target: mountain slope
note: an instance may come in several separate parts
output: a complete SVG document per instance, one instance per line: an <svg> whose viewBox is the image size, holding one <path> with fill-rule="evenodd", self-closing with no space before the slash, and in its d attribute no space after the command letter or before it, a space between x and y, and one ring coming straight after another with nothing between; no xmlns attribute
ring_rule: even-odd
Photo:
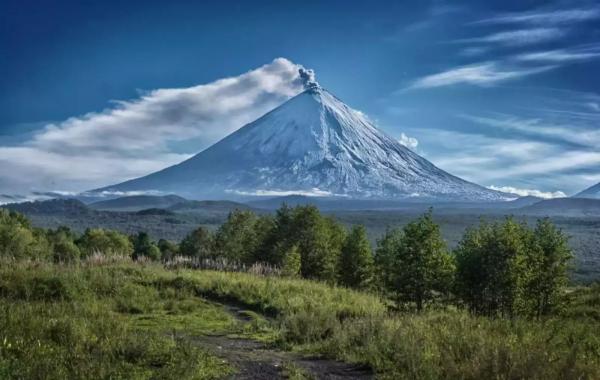
<svg viewBox="0 0 600 380"><path fill-rule="evenodd" d="M252 195L278 196L292 194L338 196L366 199L393 199L416 198L443 200L492 201L505 199L507 194L496 192L458 178L438 168L378 129L361 113L350 108L317 84L253 122L245 126L188 160L150 175L99 190L118 191L151 190L175 193L189 198L222 199L226 195L229 199Z"/></svg>
<svg viewBox="0 0 600 380"><path fill-rule="evenodd" d="M587 217L595 217L600 216L600 199L568 198L555 198L541 201L529 206L518 209L519 213L532 215L549 216Z"/></svg>
<svg viewBox="0 0 600 380"><path fill-rule="evenodd" d="M600 183L597 184L592 186L573 196L573 197L578 198L583 198L600 199Z"/></svg>
<svg viewBox="0 0 600 380"><path fill-rule="evenodd" d="M97 210L118 211L136 211L153 208L167 208L179 203L186 202L186 199L175 195L156 196L148 195L137 195L135 196L126 196L108 200L100 201L89 204L89 207Z"/></svg>

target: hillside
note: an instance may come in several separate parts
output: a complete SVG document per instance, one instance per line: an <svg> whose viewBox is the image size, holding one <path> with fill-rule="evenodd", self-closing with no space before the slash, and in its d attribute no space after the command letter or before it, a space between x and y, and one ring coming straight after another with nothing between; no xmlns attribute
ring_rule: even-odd
<svg viewBox="0 0 600 380"><path fill-rule="evenodd" d="M97 210L114 211L138 211L153 208L168 208L179 203L186 202L186 199L176 195L154 196L156 195L139 195L135 196L128 196L95 202L88 205L89 207Z"/></svg>
<svg viewBox="0 0 600 380"><path fill-rule="evenodd" d="M579 198L583 198L600 199L600 183L597 184L592 186L580 192L573 196L574 197Z"/></svg>
<svg viewBox="0 0 600 380"><path fill-rule="evenodd" d="M600 199L574 198L556 198L541 201L529 206L518 209L519 212L526 214L546 216L544 215L579 217L600 217Z"/></svg>

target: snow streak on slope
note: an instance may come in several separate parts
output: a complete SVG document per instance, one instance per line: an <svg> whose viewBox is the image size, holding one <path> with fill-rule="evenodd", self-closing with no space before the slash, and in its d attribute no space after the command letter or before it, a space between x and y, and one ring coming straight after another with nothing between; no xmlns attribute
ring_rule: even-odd
<svg viewBox="0 0 600 380"><path fill-rule="evenodd" d="M375 127L365 115L350 108L330 93L314 83L310 88L253 122L243 127L199 154L179 164L147 176L103 189L124 191L139 190L158 190L195 198L225 198L237 195L272 195L293 193L381 199L421 198L425 199L482 201L503 200L507 195L460 179L436 167Z"/></svg>

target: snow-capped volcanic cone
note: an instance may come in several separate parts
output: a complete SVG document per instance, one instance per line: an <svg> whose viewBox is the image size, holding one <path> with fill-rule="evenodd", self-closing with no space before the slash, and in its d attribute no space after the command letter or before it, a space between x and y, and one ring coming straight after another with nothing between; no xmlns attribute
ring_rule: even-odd
<svg viewBox="0 0 600 380"><path fill-rule="evenodd" d="M505 199L507 195L463 180L438 168L374 126L364 114L352 109L315 82L311 82L308 89L253 122L248 124L191 158L179 164L143 177L105 188L99 191L159 191L178 194L193 199L219 199L253 195L283 195L296 194L332 196L342 196L351 198L392 199L418 198L441 200L474 201L492 201Z"/></svg>

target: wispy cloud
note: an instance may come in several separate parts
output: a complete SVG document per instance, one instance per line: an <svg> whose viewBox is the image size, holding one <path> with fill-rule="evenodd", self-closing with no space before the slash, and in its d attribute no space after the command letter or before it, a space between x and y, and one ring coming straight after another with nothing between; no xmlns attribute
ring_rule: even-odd
<svg viewBox="0 0 600 380"><path fill-rule="evenodd" d="M579 125L573 123L569 125L556 124L539 118L526 118L509 115L501 115L497 117L493 117L466 115L461 115L461 117L484 126L499 128L510 131L522 132L521 136L528 135L532 138L549 138L551 142L558 143L562 142L577 145L581 147L594 148L600 146L600 130L590 125Z"/></svg>
<svg viewBox="0 0 600 380"><path fill-rule="evenodd" d="M524 23L545 25L552 24L566 24L574 22L588 21L600 18L600 8L583 8L579 9L544 10L525 12L500 14L495 16L474 22L473 24L513 24Z"/></svg>
<svg viewBox="0 0 600 380"><path fill-rule="evenodd" d="M164 89L153 90L134 100L115 102L115 107L49 125L25 142L17 145L0 147L0 186L12 192L55 189L74 190L84 190L142 175L181 161L190 156L173 149L172 145L193 140L195 146L204 147L260 116L302 90L307 77L302 78L300 74L302 67L280 57L268 64L238 76L218 80L208 84L186 88Z"/></svg>
<svg viewBox="0 0 600 380"><path fill-rule="evenodd" d="M446 86L458 84L467 84L483 86L490 86L499 82L539 73L549 70L556 66L545 66L532 68L504 67L500 64L496 62L485 62L477 64L453 68L443 72L426 76L415 81L409 88L430 88Z"/></svg>
<svg viewBox="0 0 600 380"><path fill-rule="evenodd" d="M457 40L458 43L496 43L513 46L521 46L528 45L555 40L560 38L566 35L566 31L559 28L533 28L531 29L527 29L506 31L502 31L482 37L472 38Z"/></svg>
<svg viewBox="0 0 600 380"><path fill-rule="evenodd" d="M317 189L319 188L314 188L310 190L287 190L283 191L273 190L259 190L250 192L233 190L226 191L226 192L240 195L249 196L266 196L271 197L290 196L297 195L311 197L321 197L342 196L346 196L348 195L336 194L332 193L328 191Z"/></svg>
<svg viewBox="0 0 600 380"><path fill-rule="evenodd" d="M498 191L514 194L521 196L532 196L540 198L548 199L555 198L566 197L565 193L561 191L547 192L535 189L528 189L518 188L510 186L496 186L492 185L487 188Z"/></svg>
<svg viewBox="0 0 600 380"><path fill-rule="evenodd" d="M596 44L596 45L585 47L570 48L524 53L516 56L516 59L522 61L537 61L561 63L572 61L583 61L600 57L600 45Z"/></svg>

